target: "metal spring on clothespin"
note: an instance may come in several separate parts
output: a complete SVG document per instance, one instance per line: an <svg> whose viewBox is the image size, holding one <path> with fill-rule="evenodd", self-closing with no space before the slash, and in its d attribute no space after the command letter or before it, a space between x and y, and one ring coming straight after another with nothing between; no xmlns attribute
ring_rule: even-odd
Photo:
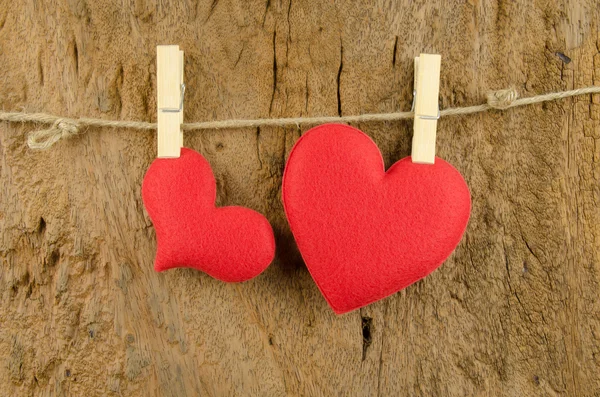
<svg viewBox="0 0 600 397"><path fill-rule="evenodd" d="M182 112L183 110L183 106L185 90L186 86L182 83L180 87L181 92L180 101L179 107L175 108L160 108L159 110L163 112L176 113Z"/></svg>

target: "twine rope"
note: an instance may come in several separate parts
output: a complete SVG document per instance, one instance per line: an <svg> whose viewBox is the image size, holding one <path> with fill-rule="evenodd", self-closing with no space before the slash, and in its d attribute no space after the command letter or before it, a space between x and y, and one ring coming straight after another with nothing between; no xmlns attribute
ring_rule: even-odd
<svg viewBox="0 0 600 397"><path fill-rule="evenodd" d="M90 127L98 127L119 128L143 130L157 130L157 124L153 123L134 121L122 121L87 118L81 118L75 119L40 113L8 112L0 112L0 121L17 122L31 122L50 125L48 129L34 131L28 135L27 143L30 149L47 149L62 139L68 139L82 133ZM181 127L184 131L268 127L278 127L299 126L303 124L321 124L335 122L349 123L394 121L414 118L414 112L400 112L338 116L327 116L246 120L240 119L187 123L183 123ZM511 88L488 93L486 103L473 106L444 109L440 111L440 117L473 114L494 109L500 110L561 99L569 97L600 93L600 86L592 86L568 91L557 92L523 98L519 98L516 90Z"/></svg>

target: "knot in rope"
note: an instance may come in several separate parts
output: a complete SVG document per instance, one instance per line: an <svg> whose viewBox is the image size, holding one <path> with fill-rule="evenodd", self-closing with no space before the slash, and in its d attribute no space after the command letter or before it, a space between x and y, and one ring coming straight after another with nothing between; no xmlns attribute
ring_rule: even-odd
<svg viewBox="0 0 600 397"><path fill-rule="evenodd" d="M27 142L29 147L32 149L47 149L49 148L58 141L64 138L67 139L79 134L79 124L74 120L62 118L58 118L49 129L37 131L29 134Z"/></svg>
<svg viewBox="0 0 600 397"><path fill-rule="evenodd" d="M513 88L495 91L488 93L487 97L487 101L488 105L492 108L501 110L509 108L514 102L514 101L518 99L518 95L517 91Z"/></svg>

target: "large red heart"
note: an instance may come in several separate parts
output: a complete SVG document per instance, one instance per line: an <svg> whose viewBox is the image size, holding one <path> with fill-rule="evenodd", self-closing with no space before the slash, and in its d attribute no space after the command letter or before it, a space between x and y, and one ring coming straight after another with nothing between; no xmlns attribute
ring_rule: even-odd
<svg viewBox="0 0 600 397"><path fill-rule="evenodd" d="M434 165L414 164L409 157L399 160L386 173L381 154L374 142L361 131L346 125L326 124L309 130L298 140L288 159L283 179L283 198L286 215L302 256L311 274L325 298L336 313L341 314L364 306L397 292L431 273L451 254L461 239L469 219L471 203L469 189L460 173L448 163L437 157Z"/></svg>
<svg viewBox="0 0 600 397"><path fill-rule="evenodd" d="M191 267L205 272L215 278L229 282L237 282L247 280L260 274L270 263L274 257L275 245L272 228L264 216L250 209L236 206L215 208L216 188L215 178L208 161L198 153L182 147L180 159L155 159L144 177L142 192L144 204L156 230L157 246L155 269L161 271L177 267Z"/></svg>

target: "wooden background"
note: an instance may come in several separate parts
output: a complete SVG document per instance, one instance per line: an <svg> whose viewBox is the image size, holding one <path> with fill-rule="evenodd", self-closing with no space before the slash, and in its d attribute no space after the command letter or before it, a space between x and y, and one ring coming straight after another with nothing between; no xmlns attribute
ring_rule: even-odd
<svg viewBox="0 0 600 397"><path fill-rule="evenodd" d="M281 175L288 153L305 128L269 128L187 133L185 145L201 152L211 162L218 181L218 205L243 204L264 213L274 226L278 247L277 259L263 275L242 284L224 284L196 271L180 269L161 274L153 272L155 233L141 203L140 188L144 173L157 152L154 133L115 129L95 129L44 152L27 149L25 136L37 126L0 123L0 388L5 396L286 396L457 396L470 395L547 396L600 396L600 211L600 96L584 96L546 104L440 120L437 152L463 173L473 195L473 214L465 237L449 260L430 277L389 298L339 318L329 309L301 260L285 220L281 200ZM481 104L487 91L515 86L522 96L600 84L600 6L593 0L348 1L268 0L46 0L0 1L0 109L129 120L155 121L155 45L178 43L185 52L186 121L349 114L409 110L412 98L413 57L421 52L442 53L441 108ZM355 125L376 140L388 166L410 153L412 121Z"/></svg>

